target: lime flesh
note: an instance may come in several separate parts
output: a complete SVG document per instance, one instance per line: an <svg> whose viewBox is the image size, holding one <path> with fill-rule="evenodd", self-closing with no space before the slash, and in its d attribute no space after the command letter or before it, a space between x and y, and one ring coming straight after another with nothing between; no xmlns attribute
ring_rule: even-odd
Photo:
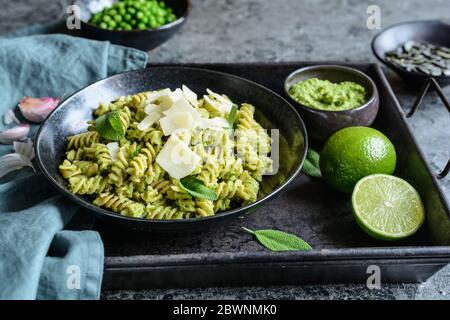
<svg viewBox="0 0 450 320"><path fill-rule="evenodd" d="M360 227L368 234L376 239L387 240L396 240L405 238L415 233L423 223L425 219L425 212L423 204L418 193L409 183L402 179L394 176L382 174L374 174L361 179L356 185L352 194L352 204L354 217Z"/></svg>

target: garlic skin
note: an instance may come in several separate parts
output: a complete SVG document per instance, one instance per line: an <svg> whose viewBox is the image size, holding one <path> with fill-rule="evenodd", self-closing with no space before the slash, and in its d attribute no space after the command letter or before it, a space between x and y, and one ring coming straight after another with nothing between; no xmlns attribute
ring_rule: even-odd
<svg viewBox="0 0 450 320"><path fill-rule="evenodd" d="M10 125L8 124L15 123L20 124L20 122L18 118L16 116L13 109L9 109L4 115L3 117L3 121L5 125Z"/></svg>
<svg viewBox="0 0 450 320"><path fill-rule="evenodd" d="M61 100L58 98L45 97L43 98L34 98L25 96L19 103L19 107L23 116L28 120L32 122L39 123L43 122L49 114L50 112L54 110Z"/></svg>
<svg viewBox="0 0 450 320"><path fill-rule="evenodd" d="M28 124L21 124L19 125L14 127L0 132L0 143L7 144L11 144L15 141L20 141L25 139L28 135L30 131L30 125Z"/></svg>
<svg viewBox="0 0 450 320"><path fill-rule="evenodd" d="M22 168L27 166L32 168L34 170L32 163L34 156L33 142L29 138L24 142L14 142L14 148L15 152L6 155L0 158L0 178L1 178L11 172Z"/></svg>

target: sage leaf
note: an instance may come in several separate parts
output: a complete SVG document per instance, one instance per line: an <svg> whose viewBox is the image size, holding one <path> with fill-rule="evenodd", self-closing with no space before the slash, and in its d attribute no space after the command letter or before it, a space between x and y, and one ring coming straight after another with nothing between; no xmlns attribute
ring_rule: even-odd
<svg viewBox="0 0 450 320"><path fill-rule="evenodd" d="M235 120L236 120L237 112L237 106L235 105L233 105L228 115L227 120L230 125L231 128L233 128Z"/></svg>
<svg viewBox="0 0 450 320"><path fill-rule="evenodd" d="M320 155L314 150L310 148L309 148L302 168L302 172L311 177L319 178L323 177L322 176L320 168Z"/></svg>
<svg viewBox="0 0 450 320"><path fill-rule="evenodd" d="M306 242L295 235L280 231L276 230L267 229L259 230L254 231L243 227L244 230L253 235L254 235L261 244L268 249L272 251L303 251L312 250L312 247Z"/></svg>
<svg viewBox="0 0 450 320"><path fill-rule="evenodd" d="M214 201L217 200L218 196L215 191L208 187L200 180L192 176L188 176L181 179L180 182L181 187L194 197L202 198L208 200Z"/></svg>
<svg viewBox="0 0 450 320"><path fill-rule="evenodd" d="M113 111L103 115L96 119L95 124L97 132L104 138L110 140L114 141L118 141L125 137L125 131L121 123L119 112Z"/></svg>

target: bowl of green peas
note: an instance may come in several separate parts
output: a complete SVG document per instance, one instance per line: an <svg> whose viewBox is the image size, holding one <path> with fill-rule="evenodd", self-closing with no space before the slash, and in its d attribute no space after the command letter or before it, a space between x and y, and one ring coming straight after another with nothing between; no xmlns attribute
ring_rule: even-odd
<svg viewBox="0 0 450 320"><path fill-rule="evenodd" d="M86 37L99 40L107 40L112 43L148 51L159 46L173 36L184 24L188 16L190 10L191 4L190 0L78 0L73 3L79 6L81 13L81 31Z"/></svg>

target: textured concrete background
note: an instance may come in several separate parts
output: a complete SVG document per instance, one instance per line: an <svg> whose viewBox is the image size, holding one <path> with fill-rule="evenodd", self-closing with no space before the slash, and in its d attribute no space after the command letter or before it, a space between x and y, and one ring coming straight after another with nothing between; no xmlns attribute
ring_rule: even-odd
<svg viewBox="0 0 450 320"><path fill-rule="evenodd" d="M360 62L375 62L370 47L370 41L377 32L366 29L367 6L373 4L380 5L382 28L397 22L419 19L448 19L450 12L448 0L367 1L357 0L329 1L325 0L193 0L193 11L183 30L165 44L149 53L150 61L159 62L223 62L328 60ZM251 299L255 298L284 299L450 299L450 267L447 267L423 284L399 284L383 285L381 290L369 290L361 285L308 286L298 287L236 288L185 289L108 292L102 293L104 299L175 299L179 298L196 299ZM450 155L449 123L450 117L439 101L435 93L427 95L423 107L410 122L417 138L433 168L437 170L443 167ZM32 23L45 23L61 17L70 0L0 0L0 33L5 33ZM416 96L398 77L387 71L388 77L403 107L408 109ZM441 182L446 194L450 197L450 177ZM450 86L445 91L450 98Z"/></svg>

